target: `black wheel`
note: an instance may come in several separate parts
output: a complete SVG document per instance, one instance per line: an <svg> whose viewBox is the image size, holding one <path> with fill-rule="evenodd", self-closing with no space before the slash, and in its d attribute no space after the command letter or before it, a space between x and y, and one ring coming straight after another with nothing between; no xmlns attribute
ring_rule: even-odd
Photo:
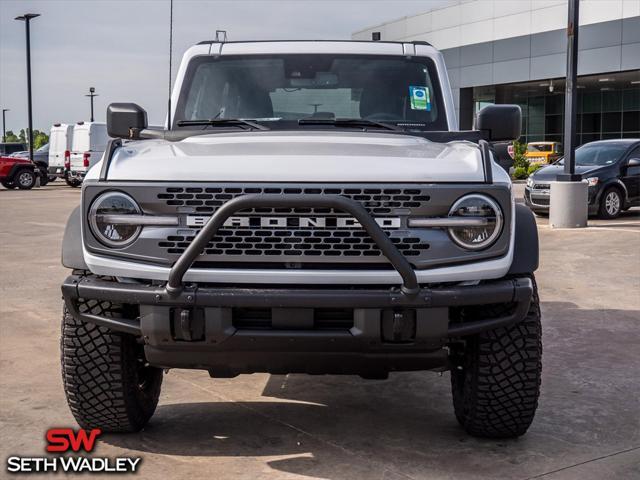
<svg viewBox="0 0 640 480"><path fill-rule="evenodd" d="M79 187L81 183L81 182L75 179L67 177L65 177L65 180L68 186L73 187Z"/></svg>
<svg viewBox="0 0 640 480"><path fill-rule="evenodd" d="M32 189L36 182L36 173L31 170L24 169L17 172L15 176L15 183L19 189L24 190Z"/></svg>
<svg viewBox="0 0 640 480"><path fill-rule="evenodd" d="M7 189L15 189L16 187L15 183L14 183L10 181L2 181L1 183L3 187L4 187Z"/></svg>
<svg viewBox="0 0 640 480"><path fill-rule="evenodd" d="M480 437L495 438L508 438L520 436L525 433L533 420L537 407L540 388L542 366L541 319L537 289L534 279L534 293L526 318L514 325L485 332L468 338L464 346L452 347L452 366L451 378L454 409L458 421L469 434ZM471 318L491 318L505 313L511 306L501 306L465 312Z"/></svg>
<svg viewBox="0 0 640 480"><path fill-rule="evenodd" d="M131 335L116 333L106 328L76 320L65 308L63 313L61 345L63 382L67 401L71 411L80 427L87 429L98 428L106 432L135 432L143 428L154 413L158 402L162 381L162 370L147 365L144 357L142 345ZM121 315L119 309L108 302L99 302L91 301L81 304L81 311L88 311L95 314L116 316Z"/></svg>
<svg viewBox="0 0 640 480"><path fill-rule="evenodd" d="M49 181L48 170L48 168L46 164L38 164L38 175L40 178L40 184L41 186L45 186Z"/></svg>
<svg viewBox="0 0 640 480"><path fill-rule="evenodd" d="M48 182L50 183L54 182L57 178L56 176L48 176L47 179L48 177Z"/></svg>
<svg viewBox="0 0 640 480"><path fill-rule="evenodd" d="M624 201L619 189L615 188L608 188L603 194L600 201L600 205L598 214L601 219L613 219L619 216L623 208Z"/></svg>

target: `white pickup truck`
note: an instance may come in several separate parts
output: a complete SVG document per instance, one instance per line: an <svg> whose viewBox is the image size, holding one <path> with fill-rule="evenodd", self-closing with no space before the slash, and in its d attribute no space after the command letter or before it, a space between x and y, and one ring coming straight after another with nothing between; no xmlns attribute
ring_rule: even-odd
<svg viewBox="0 0 640 480"><path fill-rule="evenodd" d="M534 272L538 264L538 238L534 218L527 208L515 203L509 176L494 161L491 142L512 140L520 136L520 108L509 105L488 106L478 114L474 131L456 131L455 109L442 55L425 42L274 41L225 43L203 42L186 51L173 89L170 120L164 129L148 128L146 112L136 104L111 104L106 114L110 140L102 160L84 179L81 204L69 219L63 244L63 264L73 271L62 286L65 302L62 337L64 386L72 413L82 427L131 432L141 429L155 412L165 368L205 369L216 378L256 372L360 375L364 378L384 378L393 371L450 370L455 417L471 435L499 438L519 436L527 430L536 412L541 376L541 324Z"/></svg>

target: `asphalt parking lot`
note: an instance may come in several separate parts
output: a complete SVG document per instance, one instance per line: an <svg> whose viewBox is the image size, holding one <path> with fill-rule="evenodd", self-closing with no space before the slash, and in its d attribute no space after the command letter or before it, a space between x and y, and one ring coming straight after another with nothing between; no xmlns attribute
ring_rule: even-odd
<svg viewBox="0 0 640 480"><path fill-rule="evenodd" d="M94 453L99 456L143 456L139 478L210 478L451 479L569 479L640 478L640 227L640 210L634 209L613 222L591 220L589 229L553 230L540 218L541 266L537 274L543 312L544 344L542 393L538 413L528 434L514 441L490 441L471 438L458 427L452 409L448 374L422 373L392 374L387 381L366 381L357 377L244 375L235 379L211 380L206 372L172 371L166 375L159 406L146 431L133 435L102 435ZM60 247L66 218L79 199L79 191L59 182L31 191L0 191L0 227L2 274L0 289L0 406L3 464L9 455L43 456L47 427L76 425L65 402L60 373L59 344L61 304L59 285L67 273L60 263ZM4 464L0 476L7 475Z"/></svg>

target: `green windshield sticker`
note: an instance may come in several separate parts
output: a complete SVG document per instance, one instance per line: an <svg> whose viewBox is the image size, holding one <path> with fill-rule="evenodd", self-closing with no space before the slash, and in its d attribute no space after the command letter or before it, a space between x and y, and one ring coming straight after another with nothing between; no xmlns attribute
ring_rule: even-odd
<svg viewBox="0 0 640 480"><path fill-rule="evenodd" d="M431 111L431 102L429 88L425 86L409 86L410 101L411 109L416 110Z"/></svg>

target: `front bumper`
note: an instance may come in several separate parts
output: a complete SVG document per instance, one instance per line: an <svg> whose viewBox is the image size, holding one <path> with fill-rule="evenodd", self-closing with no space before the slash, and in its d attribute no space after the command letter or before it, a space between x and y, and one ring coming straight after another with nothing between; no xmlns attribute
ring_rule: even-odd
<svg viewBox="0 0 640 480"><path fill-rule="evenodd" d="M526 277L483 282L476 285L421 288L414 294L406 294L398 289L244 288L189 285L174 295L169 295L164 287L108 281L91 276L72 275L63 283L62 290L67 308L76 319L141 337L145 345L145 355L150 364L165 368L203 368L218 376L232 376L242 373L264 372L277 373L346 373L374 376L393 370L417 370L447 368L447 351L443 347L455 339L519 322L526 316L533 293L532 279ZM508 306L504 313L490 318L459 317L460 308L484 305ZM321 328L319 317L328 308L345 310L350 318ZM136 313L118 318L101 314L103 302L131 306L122 310ZM263 320L247 319L247 312L255 312Z"/></svg>
<svg viewBox="0 0 640 480"><path fill-rule="evenodd" d="M532 210L536 212L548 213L550 210L550 190L533 189L529 187L525 187L524 197L526 205ZM598 212L598 192L593 188L589 188L588 193L588 212L590 216Z"/></svg>

